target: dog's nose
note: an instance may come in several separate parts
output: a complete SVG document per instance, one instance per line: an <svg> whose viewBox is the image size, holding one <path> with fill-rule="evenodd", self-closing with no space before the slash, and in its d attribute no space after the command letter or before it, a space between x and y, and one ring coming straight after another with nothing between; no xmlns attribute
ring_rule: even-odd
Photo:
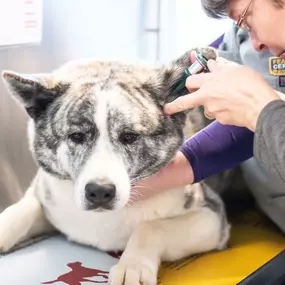
<svg viewBox="0 0 285 285"><path fill-rule="evenodd" d="M85 187L85 194L86 200L94 206L94 208L103 207L107 208L106 207L110 206L110 204L114 199L116 195L116 189L115 185L111 184L99 185L101 184L93 183L88 183Z"/></svg>

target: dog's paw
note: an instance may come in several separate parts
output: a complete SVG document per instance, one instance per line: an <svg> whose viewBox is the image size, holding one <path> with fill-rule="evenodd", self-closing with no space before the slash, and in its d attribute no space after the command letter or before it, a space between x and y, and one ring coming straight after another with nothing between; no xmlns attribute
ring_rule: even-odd
<svg viewBox="0 0 285 285"><path fill-rule="evenodd" d="M129 259L127 260L120 260L118 264L111 268L109 276L109 284L112 285L157 285L157 274L154 266L150 261L146 262L142 262L138 259Z"/></svg>
<svg viewBox="0 0 285 285"><path fill-rule="evenodd" d="M26 222L20 219L19 221L19 217L14 215L13 210L15 209L11 208L7 208L4 212L0 214L0 252L6 252L10 250L18 241L18 234L20 234L16 231L17 227L17 224L21 223L25 223Z"/></svg>
<svg viewBox="0 0 285 285"><path fill-rule="evenodd" d="M25 237L29 230L33 222L38 211L40 206L36 199L24 199L19 202L5 209L0 215L0 252L6 252L13 248L17 244Z"/></svg>

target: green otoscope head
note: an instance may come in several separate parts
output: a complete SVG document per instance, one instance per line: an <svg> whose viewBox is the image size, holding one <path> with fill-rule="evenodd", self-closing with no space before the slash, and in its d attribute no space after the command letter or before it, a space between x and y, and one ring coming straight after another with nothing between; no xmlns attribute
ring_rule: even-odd
<svg viewBox="0 0 285 285"><path fill-rule="evenodd" d="M177 93L178 93L184 88L185 88L186 81L189 76L199 73L204 70L207 70L208 72L207 63L208 59L201 53L197 53L196 60L189 68L185 70L176 88L174 88L174 92Z"/></svg>

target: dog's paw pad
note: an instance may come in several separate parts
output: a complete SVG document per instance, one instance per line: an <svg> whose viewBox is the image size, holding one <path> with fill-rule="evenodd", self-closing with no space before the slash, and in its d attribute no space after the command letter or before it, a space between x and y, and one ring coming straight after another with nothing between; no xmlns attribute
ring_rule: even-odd
<svg viewBox="0 0 285 285"><path fill-rule="evenodd" d="M156 285L157 283L157 277L153 270L149 267L145 265L140 263L123 261L119 261L119 263L112 268L110 272L109 279L109 284L112 285Z"/></svg>

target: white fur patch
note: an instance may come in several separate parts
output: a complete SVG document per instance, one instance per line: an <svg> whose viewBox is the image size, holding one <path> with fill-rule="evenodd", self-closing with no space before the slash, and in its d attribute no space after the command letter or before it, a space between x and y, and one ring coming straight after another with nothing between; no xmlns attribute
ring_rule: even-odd
<svg viewBox="0 0 285 285"><path fill-rule="evenodd" d="M94 147L94 149L82 170L76 182L75 191L76 203L81 209L85 209L85 188L86 184L92 182L102 184L102 183L115 185L116 189L116 200L115 209L120 209L126 205L129 199L131 187L128 174L122 159L119 154L115 152L109 138L108 129L108 103L110 96L112 96L111 100L116 100L116 97L108 92L103 92L100 97L96 110L95 117L95 122L99 132L99 136Z"/></svg>

